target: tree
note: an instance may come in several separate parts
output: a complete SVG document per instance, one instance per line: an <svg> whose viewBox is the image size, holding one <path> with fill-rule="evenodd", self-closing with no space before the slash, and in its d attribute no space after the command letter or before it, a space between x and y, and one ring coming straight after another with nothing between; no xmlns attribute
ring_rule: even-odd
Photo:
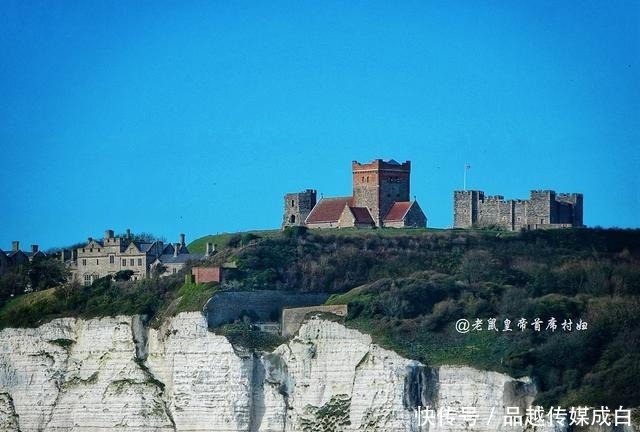
<svg viewBox="0 0 640 432"><path fill-rule="evenodd" d="M69 271L61 261L52 257L35 261L29 265L28 276L32 290L37 291L61 285L65 283L69 277Z"/></svg>
<svg viewBox="0 0 640 432"><path fill-rule="evenodd" d="M156 264L152 269L152 275L154 278L158 278L159 277L167 271L167 267L165 265L161 264Z"/></svg>
<svg viewBox="0 0 640 432"><path fill-rule="evenodd" d="M129 281L133 275L135 271L128 269L126 270L121 270L115 273L113 277L114 281Z"/></svg>
<svg viewBox="0 0 640 432"><path fill-rule="evenodd" d="M459 271L469 284L481 281L487 272L491 262L491 254L487 251L474 249L466 252L462 258Z"/></svg>

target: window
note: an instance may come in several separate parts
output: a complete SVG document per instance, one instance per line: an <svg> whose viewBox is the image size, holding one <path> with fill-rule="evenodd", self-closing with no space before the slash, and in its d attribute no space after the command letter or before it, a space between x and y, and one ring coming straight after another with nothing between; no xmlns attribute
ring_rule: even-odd
<svg viewBox="0 0 640 432"><path fill-rule="evenodd" d="M175 268L173 268L173 273L174 275L177 271L177 269Z"/></svg>
<svg viewBox="0 0 640 432"><path fill-rule="evenodd" d="M291 200L291 207L294 207L295 205L295 200Z"/></svg>
<svg viewBox="0 0 640 432"><path fill-rule="evenodd" d="M99 259L96 259L96 265L99 265Z"/></svg>
<svg viewBox="0 0 640 432"><path fill-rule="evenodd" d="M101 250L100 248L97 249L99 253Z"/></svg>
<svg viewBox="0 0 640 432"><path fill-rule="evenodd" d="M86 259L82 259L82 265L85 266L86 266Z"/></svg>
<svg viewBox="0 0 640 432"><path fill-rule="evenodd" d="M91 281L91 275L87 274L85 274L84 277L84 285L86 286L90 286L92 282Z"/></svg>
<svg viewBox="0 0 640 432"><path fill-rule="evenodd" d="M85 248L83 248L82 250L83 254L85 252Z"/></svg>
<svg viewBox="0 0 640 432"><path fill-rule="evenodd" d="M142 260L140 257L138 260L138 266L142 266Z"/></svg>
<svg viewBox="0 0 640 432"><path fill-rule="evenodd" d="M122 266L126 266L126 259L122 259Z"/></svg>
<svg viewBox="0 0 640 432"><path fill-rule="evenodd" d="M110 254L109 259L110 264L114 264L115 260L114 256L112 254L111 256Z"/></svg>
<svg viewBox="0 0 640 432"><path fill-rule="evenodd" d="M89 248L91 249L88 251L93 252L93 248Z"/></svg>
<svg viewBox="0 0 640 432"><path fill-rule="evenodd" d="M295 223L295 215L291 215L290 218L290 223Z"/></svg>
<svg viewBox="0 0 640 432"><path fill-rule="evenodd" d="M129 262L130 264L130 266L134 266L134 260L132 257Z"/></svg>
<svg viewBox="0 0 640 432"><path fill-rule="evenodd" d="M540 220L541 225L542 224L544 224L544 220L542 217Z"/></svg>

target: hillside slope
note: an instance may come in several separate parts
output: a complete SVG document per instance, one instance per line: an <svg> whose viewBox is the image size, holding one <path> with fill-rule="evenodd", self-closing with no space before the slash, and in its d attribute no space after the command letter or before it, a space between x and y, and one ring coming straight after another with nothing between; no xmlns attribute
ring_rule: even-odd
<svg viewBox="0 0 640 432"><path fill-rule="evenodd" d="M134 283L118 283L102 280L88 288L60 288L46 294L36 293L14 299L0 310L0 326L32 326L59 316L94 316L143 313L157 321L180 310L198 310L215 290L246 290L269 289L308 292L330 292L335 294L328 302L350 304L346 325L370 334L377 344L429 365L460 364L522 376L531 375L539 389L538 402L547 405L577 405L640 406L640 390L628 387L640 374L640 230L577 229L515 233L450 230L333 230L308 232L299 229L282 232L242 233L218 239L218 252L211 258L210 265L233 262L238 266L221 285L197 286L183 283L183 275ZM456 331L455 324L459 319L482 320L482 330ZM516 326L520 318L528 321L524 331ZM536 318L542 322L540 332L531 327ZM489 319L495 319L497 330L488 330ZM577 323L587 323L587 329L576 331ZM561 325L571 320L571 331ZM211 239L207 238L193 242L201 245ZM556 328L547 328L553 317ZM511 330L503 331L508 318Z"/></svg>

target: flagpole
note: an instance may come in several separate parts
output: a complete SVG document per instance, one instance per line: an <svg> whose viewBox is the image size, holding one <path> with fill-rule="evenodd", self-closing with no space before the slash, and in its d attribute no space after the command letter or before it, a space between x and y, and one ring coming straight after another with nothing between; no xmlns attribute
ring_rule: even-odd
<svg viewBox="0 0 640 432"><path fill-rule="evenodd" d="M466 187L467 171L470 167L470 166L467 162L464 166L463 186L463 190L466 191L467 189Z"/></svg>

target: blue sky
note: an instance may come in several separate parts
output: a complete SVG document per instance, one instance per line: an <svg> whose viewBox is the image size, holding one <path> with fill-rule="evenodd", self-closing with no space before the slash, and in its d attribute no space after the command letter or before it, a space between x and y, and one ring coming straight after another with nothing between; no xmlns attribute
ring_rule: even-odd
<svg viewBox="0 0 640 432"><path fill-rule="evenodd" d="M452 224L452 190L462 188L463 164L470 163L468 187L511 198L527 198L531 188L585 193L585 224L637 228L640 197L638 175L640 163L640 3L636 1L600 1L304 2L141 2L0 0L0 248L7 250L14 239L48 248L102 235L104 229L145 231L173 240L184 231L188 240L211 233L280 227L283 193L314 187L326 196L350 194L350 162L380 158L412 161L412 189L434 228Z"/></svg>

